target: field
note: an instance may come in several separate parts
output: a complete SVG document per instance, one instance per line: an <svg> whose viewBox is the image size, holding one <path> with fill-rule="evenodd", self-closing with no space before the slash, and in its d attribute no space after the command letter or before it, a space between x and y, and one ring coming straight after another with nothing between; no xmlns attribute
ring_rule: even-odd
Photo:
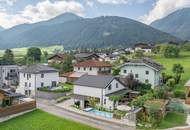
<svg viewBox="0 0 190 130"><path fill-rule="evenodd" d="M36 111L31 112L13 119L10 120L3 123L0 123L0 130L96 130L98 129L94 128L78 123L72 121L57 117L47 113L40 110L34 110Z"/></svg>
<svg viewBox="0 0 190 130"><path fill-rule="evenodd" d="M50 54L51 54L56 50L64 50L63 46L59 45L54 45L56 46L45 47L41 47L41 51L44 52L42 51L47 51L49 55ZM21 57L25 55L26 55L27 51L28 48L15 48L11 49L13 52L16 58L17 57ZM0 50L0 57L2 57L5 50Z"/></svg>
<svg viewBox="0 0 190 130"><path fill-rule="evenodd" d="M187 79L190 79L190 52L182 52L181 51L180 56L179 58L165 58L161 55L158 55L154 56L154 59L163 65L164 65L165 69L164 72L166 72L166 74L171 74L171 75L173 74L172 71L173 64L178 64L178 63L182 65L184 68L184 74L182 74L182 78L179 84L178 84L176 89L183 91L185 91L185 86L184 88L185 83L189 80Z"/></svg>

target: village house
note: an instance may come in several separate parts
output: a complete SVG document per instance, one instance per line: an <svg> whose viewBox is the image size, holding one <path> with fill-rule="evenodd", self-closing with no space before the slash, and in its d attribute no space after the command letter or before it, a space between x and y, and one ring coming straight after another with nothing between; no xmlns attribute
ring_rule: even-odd
<svg viewBox="0 0 190 130"><path fill-rule="evenodd" d="M1 65L0 68L0 84L1 88L3 86L17 86L18 84L19 79L19 75L18 73L19 67L16 65Z"/></svg>
<svg viewBox="0 0 190 130"><path fill-rule="evenodd" d="M136 44L135 47L135 51L141 50L145 52L146 53L151 53L152 51L152 46L148 44L142 43L138 43L140 44Z"/></svg>
<svg viewBox="0 0 190 130"><path fill-rule="evenodd" d="M78 53L80 54L76 54L75 57L76 61L79 62L87 60L102 60L102 58L98 55L95 53Z"/></svg>
<svg viewBox="0 0 190 130"><path fill-rule="evenodd" d="M114 102L109 99L109 96L114 95L120 94L125 92L129 90L128 89L125 84L124 84L117 78L113 76L108 76L102 75L96 76L98 75L84 75L76 81L74 83L74 89L73 94L74 92L74 102L80 102L80 108L82 109L87 108L89 104L88 99L91 98L96 98L99 102L96 104L110 110L114 110L114 106L117 107L118 103L118 102L114 104Z"/></svg>
<svg viewBox="0 0 190 130"><path fill-rule="evenodd" d="M59 81L59 74L58 70L55 69L46 65L38 64L34 65L27 66L23 68L19 71L19 87L17 88L17 92L28 96L35 96L35 91L41 87L53 87L57 86L57 85Z"/></svg>
<svg viewBox="0 0 190 130"><path fill-rule="evenodd" d="M148 83L152 85L152 89L153 88L160 85L161 81L160 77L161 71L163 68L164 67L160 64L156 62L149 58L142 58L144 59L134 60L130 60L125 63L124 64L120 66L120 75L124 77L130 75L128 74L133 74L135 79L136 79L143 83Z"/></svg>
<svg viewBox="0 0 190 130"><path fill-rule="evenodd" d="M102 61L94 60L85 60L87 61L80 62L74 65L74 72L78 72L87 73L89 75L93 75L106 74L110 74L111 72L112 65Z"/></svg>
<svg viewBox="0 0 190 130"><path fill-rule="evenodd" d="M54 63L59 64L64 62L67 56L64 54L59 53L55 54L48 58L48 64L50 64Z"/></svg>

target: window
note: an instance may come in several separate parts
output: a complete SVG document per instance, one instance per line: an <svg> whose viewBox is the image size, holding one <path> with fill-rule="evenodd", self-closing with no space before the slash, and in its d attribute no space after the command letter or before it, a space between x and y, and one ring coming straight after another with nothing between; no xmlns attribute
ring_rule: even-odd
<svg viewBox="0 0 190 130"><path fill-rule="evenodd" d="M135 78L138 78L139 77L138 74L135 74Z"/></svg>
<svg viewBox="0 0 190 130"><path fill-rule="evenodd" d="M41 87L45 86L44 85L43 81L42 83L41 81Z"/></svg>
<svg viewBox="0 0 190 130"><path fill-rule="evenodd" d="M28 95L28 90L25 90L25 95Z"/></svg>
<svg viewBox="0 0 190 130"><path fill-rule="evenodd" d="M57 85L56 81L52 81L52 87L55 87Z"/></svg>
<svg viewBox="0 0 190 130"><path fill-rule="evenodd" d="M118 83L116 83L116 88L118 88Z"/></svg>
<svg viewBox="0 0 190 130"><path fill-rule="evenodd" d="M44 78L44 74L41 74L41 78Z"/></svg>
<svg viewBox="0 0 190 130"><path fill-rule="evenodd" d="M11 73L16 71L13 69L10 70Z"/></svg>
<svg viewBox="0 0 190 130"><path fill-rule="evenodd" d="M31 87L31 83L29 83L29 87Z"/></svg>
<svg viewBox="0 0 190 130"><path fill-rule="evenodd" d="M150 74L149 73L149 71L146 71L146 75Z"/></svg>
<svg viewBox="0 0 190 130"><path fill-rule="evenodd" d="M78 70L80 70L80 67L78 67Z"/></svg>
<svg viewBox="0 0 190 130"><path fill-rule="evenodd" d="M83 68L85 72L86 70L85 66L84 68Z"/></svg>
<svg viewBox="0 0 190 130"><path fill-rule="evenodd" d="M123 73L127 73L127 70L123 70Z"/></svg>
<svg viewBox="0 0 190 130"><path fill-rule="evenodd" d="M104 99L104 104L106 104L106 99Z"/></svg>
<svg viewBox="0 0 190 130"><path fill-rule="evenodd" d="M108 88L108 90L111 90L112 88L111 83Z"/></svg>
<svg viewBox="0 0 190 130"><path fill-rule="evenodd" d="M90 70L91 72L92 68L91 66L89 70Z"/></svg>
<svg viewBox="0 0 190 130"><path fill-rule="evenodd" d="M27 82L25 82L25 87L27 87Z"/></svg>
<svg viewBox="0 0 190 130"><path fill-rule="evenodd" d="M25 73L23 75L25 78Z"/></svg>
<svg viewBox="0 0 190 130"><path fill-rule="evenodd" d="M28 90L28 94L31 95L31 90Z"/></svg>
<svg viewBox="0 0 190 130"><path fill-rule="evenodd" d="M149 83L149 80L147 79L146 78L145 83Z"/></svg>

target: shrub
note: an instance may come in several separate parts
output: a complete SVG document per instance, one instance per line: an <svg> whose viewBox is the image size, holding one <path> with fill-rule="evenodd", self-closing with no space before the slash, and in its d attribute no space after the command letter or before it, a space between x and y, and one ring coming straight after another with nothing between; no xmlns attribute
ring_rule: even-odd
<svg viewBox="0 0 190 130"><path fill-rule="evenodd" d="M178 98L185 99L186 96L185 92L179 90L175 90L173 93L174 98Z"/></svg>
<svg viewBox="0 0 190 130"><path fill-rule="evenodd" d="M175 79L172 78L168 80L166 84L168 87L173 88L175 85Z"/></svg>
<svg viewBox="0 0 190 130"><path fill-rule="evenodd" d="M120 119L126 115L126 112L121 111L117 110L115 110L113 114L113 117L117 119Z"/></svg>

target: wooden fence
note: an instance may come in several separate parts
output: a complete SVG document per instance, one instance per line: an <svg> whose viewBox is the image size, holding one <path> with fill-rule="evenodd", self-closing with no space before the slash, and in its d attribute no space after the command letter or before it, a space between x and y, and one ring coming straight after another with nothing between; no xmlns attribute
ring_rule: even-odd
<svg viewBox="0 0 190 130"><path fill-rule="evenodd" d="M23 103L10 106L4 108L0 108L0 117L5 117L11 115L20 113L26 111L31 110L36 108L36 101L30 101L32 102L27 102Z"/></svg>

